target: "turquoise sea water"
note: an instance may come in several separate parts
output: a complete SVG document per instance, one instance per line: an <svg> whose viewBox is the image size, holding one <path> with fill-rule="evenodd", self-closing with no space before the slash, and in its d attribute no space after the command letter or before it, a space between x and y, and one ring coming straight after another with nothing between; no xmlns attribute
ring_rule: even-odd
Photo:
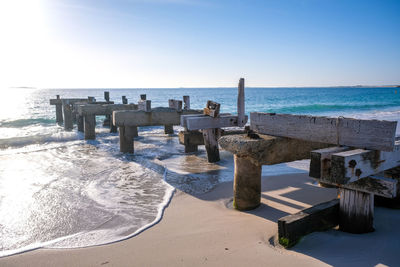
<svg viewBox="0 0 400 267"><path fill-rule="evenodd" d="M202 109L208 99L221 103L222 112L236 113L237 88L191 88L145 89L31 89L4 88L5 98L0 108L0 256L40 247L79 247L113 242L135 235L161 219L163 210L169 201L174 189L178 188L194 195L210 190L219 183L233 179L232 155L221 151L221 162L217 164L206 163L204 148L197 153L185 155L175 136L165 136L162 127L145 127L140 129L139 138L135 140L135 155L124 155L119 153L118 134L111 134L101 124L102 117L98 117L97 137L96 141L85 141L82 134L73 131L67 132L55 123L55 107L49 105L49 99L58 94L63 98L84 98L92 95L99 101L103 99L103 91L109 90L111 99L121 104L121 96L125 95L130 103L136 103L140 94L147 94L147 99L152 100L152 107L167 106L169 98L182 99L182 95L191 95L191 108ZM255 111L352 117L368 119L400 120L400 88L246 88L245 95L246 113ZM273 174L296 171L307 168L307 161L294 164L284 164L264 168L264 174ZM175 127L175 133L181 128Z"/></svg>

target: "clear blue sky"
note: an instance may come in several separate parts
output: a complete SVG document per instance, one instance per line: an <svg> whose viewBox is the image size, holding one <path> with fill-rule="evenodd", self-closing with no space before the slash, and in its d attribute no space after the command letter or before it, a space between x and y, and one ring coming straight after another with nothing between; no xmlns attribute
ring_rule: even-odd
<svg viewBox="0 0 400 267"><path fill-rule="evenodd" d="M198 87L235 86L240 77L246 78L246 86L321 86L367 84L400 84L400 1L378 0L374 1L330 0L255 0L240 1L226 0L2 0L0 15L1 30L5 32L6 42L1 43L0 84L18 86L65 87Z"/></svg>

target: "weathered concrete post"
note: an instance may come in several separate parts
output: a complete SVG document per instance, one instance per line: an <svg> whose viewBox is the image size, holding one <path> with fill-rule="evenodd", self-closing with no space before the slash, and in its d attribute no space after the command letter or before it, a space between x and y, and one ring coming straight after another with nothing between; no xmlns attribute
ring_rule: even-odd
<svg viewBox="0 0 400 267"><path fill-rule="evenodd" d="M185 95L183 97L184 107L185 111L186 110L190 109L190 96L186 95Z"/></svg>
<svg viewBox="0 0 400 267"><path fill-rule="evenodd" d="M69 101L65 101L67 102L63 104L64 118L65 120L64 125L64 129L67 130L72 130L73 128L73 123L72 106L73 105L69 104Z"/></svg>
<svg viewBox="0 0 400 267"><path fill-rule="evenodd" d="M255 208L260 205L261 193L261 174L262 166L254 163L250 158L243 156L234 155L234 164L235 168L234 179L234 189L233 187L234 200L233 205L235 209L242 210L250 210Z"/></svg>
<svg viewBox="0 0 400 267"><path fill-rule="evenodd" d="M96 120L95 115L85 115L84 118L84 134L85 140L94 140L95 138L95 130Z"/></svg>
<svg viewBox="0 0 400 267"><path fill-rule="evenodd" d="M218 134L219 129L215 128L210 128L212 129L206 129L202 130L203 133L204 143L207 153L208 162L212 163L214 162L218 162L220 159L219 153L218 138L219 132Z"/></svg>
<svg viewBox="0 0 400 267"><path fill-rule="evenodd" d="M366 233L374 231L373 225L374 209L374 194L370 193L366 193L349 189L341 188L340 191L340 210L339 225L339 229L346 232L355 233Z"/></svg>
<svg viewBox="0 0 400 267"><path fill-rule="evenodd" d="M134 144L133 137L134 139L135 130L135 128L137 132L137 127L127 126L121 126L123 127L119 127L120 145L120 151L124 153L134 153Z"/></svg>
<svg viewBox="0 0 400 267"><path fill-rule="evenodd" d="M84 117L78 114L77 117L77 127L79 132L84 132Z"/></svg>
<svg viewBox="0 0 400 267"><path fill-rule="evenodd" d="M56 104L56 122L60 125L62 125L63 121L63 110L61 102L60 104ZM60 100L60 95L58 95L56 96L57 100Z"/></svg>
<svg viewBox="0 0 400 267"><path fill-rule="evenodd" d="M122 104L128 104L128 100L127 100L126 96L122 96Z"/></svg>

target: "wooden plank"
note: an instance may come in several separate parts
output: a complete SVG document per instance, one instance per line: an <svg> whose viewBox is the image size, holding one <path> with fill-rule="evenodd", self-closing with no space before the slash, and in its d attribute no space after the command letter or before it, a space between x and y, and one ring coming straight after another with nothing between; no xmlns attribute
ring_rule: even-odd
<svg viewBox="0 0 400 267"><path fill-rule="evenodd" d="M329 229L339 224L339 199L335 199L330 201L322 203L301 211L295 214L283 217L278 220L278 235L280 244L287 248L294 246L303 236L316 231L321 231Z"/></svg>
<svg viewBox="0 0 400 267"><path fill-rule="evenodd" d="M251 124L251 129L257 132L276 136L287 137L339 145L349 146L367 149L373 149L387 151L393 151L394 147L395 136L397 121L362 120L338 117L340 118L335 118L316 116L296 115L286 114L264 113L254 112L250 114Z"/></svg>
<svg viewBox="0 0 400 267"><path fill-rule="evenodd" d="M400 141L396 141L394 151L390 152L373 150L356 149L333 154L331 158L331 172L330 181L340 184L346 184L368 176L373 175L400 165Z"/></svg>
<svg viewBox="0 0 400 267"><path fill-rule="evenodd" d="M189 131L190 130L211 129L212 128L233 127L238 126L238 117L233 115L222 115L219 117L215 118L207 116L201 117L187 117L185 118L186 122L186 127ZM247 120L247 115L245 118L246 122Z"/></svg>
<svg viewBox="0 0 400 267"><path fill-rule="evenodd" d="M206 106L203 111L203 114L214 118L219 116L220 111L220 104L216 102L214 102L210 100L208 100Z"/></svg>
<svg viewBox="0 0 400 267"><path fill-rule="evenodd" d="M311 151L310 158L311 158L309 172L309 176L315 178L323 178L325 177L329 178L330 176L331 164L331 158L332 154L348 150L351 148L344 146L342 147L331 147L317 150Z"/></svg>
<svg viewBox="0 0 400 267"><path fill-rule="evenodd" d="M238 117L238 125L239 127L243 127L246 124L247 120L245 120L245 107L244 88L244 78L241 78L239 82L238 89L237 109Z"/></svg>

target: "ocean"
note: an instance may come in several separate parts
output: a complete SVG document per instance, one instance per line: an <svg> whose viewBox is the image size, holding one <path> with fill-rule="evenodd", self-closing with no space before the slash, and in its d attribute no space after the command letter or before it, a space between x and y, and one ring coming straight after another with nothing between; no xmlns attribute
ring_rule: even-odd
<svg viewBox="0 0 400 267"><path fill-rule="evenodd" d="M233 156L229 153L221 150L221 161L215 165L207 162L204 148L200 147L199 152L185 155L183 146L178 143L177 132L182 128L174 126L175 134L168 136L163 133L163 127L139 127L139 136L135 141L135 155L124 155L119 152L118 136L102 126L102 117L97 116L96 140L85 141L82 134L75 131L66 131L55 123L55 107L49 105L49 100L59 94L62 98L85 98L93 95L98 101L103 100L104 91L109 91L111 100L121 104L121 96L125 95L130 103L137 103L140 94L146 94L153 107L168 105L168 99L182 99L182 95L190 95L191 108L202 109L208 99L221 103L221 112L236 113L237 88L181 88L159 89L40 89L2 88L4 98L0 111L0 257L41 247L52 248L76 248L111 243L137 235L162 219L162 215L176 189L195 195L212 190L217 184L233 180ZM246 114L253 111L350 117L366 119L376 119L400 121L400 88L369 88L341 87L337 88L246 88L245 93ZM263 175L303 172L307 172L309 162L305 160L296 162L263 167ZM396 135L400 135L399 126Z"/></svg>

